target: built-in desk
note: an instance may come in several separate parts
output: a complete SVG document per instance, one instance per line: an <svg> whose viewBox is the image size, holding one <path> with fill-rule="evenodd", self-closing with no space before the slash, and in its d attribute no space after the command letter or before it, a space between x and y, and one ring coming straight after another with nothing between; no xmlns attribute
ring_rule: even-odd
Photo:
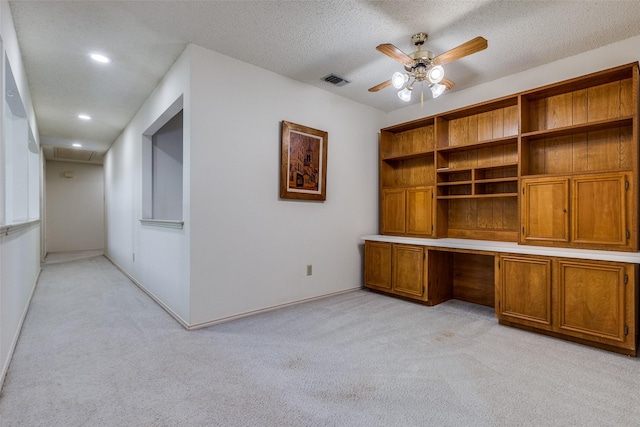
<svg viewBox="0 0 640 427"><path fill-rule="evenodd" d="M452 298L493 307L500 323L567 339L621 353L635 356L637 351L638 311L638 268L640 261L639 253L519 245L515 243L451 238L435 239L380 235L369 235L361 237L365 244L365 286L372 290L417 301L427 305L435 305Z"/></svg>

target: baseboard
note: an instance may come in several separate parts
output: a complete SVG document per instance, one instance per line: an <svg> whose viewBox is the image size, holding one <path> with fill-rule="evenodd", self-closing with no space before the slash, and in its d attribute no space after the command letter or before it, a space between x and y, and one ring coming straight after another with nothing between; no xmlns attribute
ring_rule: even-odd
<svg viewBox="0 0 640 427"><path fill-rule="evenodd" d="M150 291L146 288L126 271L121 266L105 253L104 256L130 280L178 322L181 326L190 331L204 328L222 323L283 308L334 296L362 289L360 286L322 295L268 307L239 314L197 324L190 325L169 307L165 304Z"/></svg>
<svg viewBox="0 0 640 427"><path fill-rule="evenodd" d="M187 327L188 330L196 330L231 321L251 316L276 310L305 303L330 297L363 289L360 286L356 287L318 296L281 304L247 312L223 318L192 325Z"/></svg>
<svg viewBox="0 0 640 427"><path fill-rule="evenodd" d="M105 252L104 256L119 270L133 283L141 290L146 294L164 310L180 324L184 328L188 330L190 328L187 322L183 319L169 307L165 304L143 285L132 276L123 268L109 256Z"/></svg>
<svg viewBox="0 0 640 427"><path fill-rule="evenodd" d="M28 312L40 275L42 271L42 268L38 268L37 274L26 303L17 328L13 338L11 344L9 351L7 354L7 358L2 367L2 371L0 373L0 389L1 391L4 384L4 381L18 341L24 321Z"/></svg>

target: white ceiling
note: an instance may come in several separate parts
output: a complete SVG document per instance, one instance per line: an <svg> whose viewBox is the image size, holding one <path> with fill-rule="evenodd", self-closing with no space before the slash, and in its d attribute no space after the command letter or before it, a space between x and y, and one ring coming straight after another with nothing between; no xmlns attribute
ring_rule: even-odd
<svg viewBox="0 0 640 427"><path fill-rule="evenodd" d="M379 43L392 43L409 54L414 50L409 37L416 32L428 32L426 47L437 55L477 36L484 36L490 45L487 49L445 66L446 76L457 84L453 90L459 90L583 52L640 34L640 1L495 1L306 1L10 1L43 145L69 146L76 140L87 149L103 153L118 136L162 77L190 42L385 111L391 111L408 105L398 99L392 87L373 94L366 89L390 78L402 66L374 49ZM332 72L352 82L344 87L335 87L321 79ZM96 64L87 58L91 51L100 51L113 58L109 65ZM78 121L77 114L85 112L94 118L89 122ZM232 84L252 85L243 81Z"/></svg>

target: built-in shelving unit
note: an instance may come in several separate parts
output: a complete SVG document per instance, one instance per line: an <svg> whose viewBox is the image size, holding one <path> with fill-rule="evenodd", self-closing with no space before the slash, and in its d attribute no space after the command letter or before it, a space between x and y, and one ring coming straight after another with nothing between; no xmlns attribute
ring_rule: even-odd
<svg viewBox="0 0 640 427"><path fill-rule="evenodd" d="M638 249L637 205L638 135L638 68L636 63L623 66L388 128L382 129L380 145L380 186L381 196L380 229L382 234L479 239L518 242L523 244L578 247L634 251ZM406 191L428 187L434 201L423 204L433 221L432 230L408 231L406 222L420 213L410 206ZM606 192L613 213L596 205L603 197L586 198L589 191ZM584 219L589 215L599 216L600 228L609 229L608 236L599 236L592 223ZM555 185L534 179L555 178ZM616 189L614 181L625 188L623 193ZM593 179L601 174L604 180L601 184ZM527 195L527 187L536 192L533 196ZM531 205L532 197L537 199L535 209ZM578 206L583 216L575 217ZM558 180L566 180L566 184L559 185ZM578 179L588 179L589 184Z"/></svg>
<svg viewBox="0 0 640 427"><path fill-rule="evenodd" d="M380 130L380 236L365 237L365 287L432 305L453 298L494 307L501 324L515 326L631 355L637 354L638 332L638 162L638 101L639 83L638 64L634 63Z"/></svg>

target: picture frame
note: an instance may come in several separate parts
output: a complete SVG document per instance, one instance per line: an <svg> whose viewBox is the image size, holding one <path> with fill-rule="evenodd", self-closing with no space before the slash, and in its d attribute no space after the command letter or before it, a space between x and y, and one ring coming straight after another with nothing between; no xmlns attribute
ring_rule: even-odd
<svg viewBox="0 0 640 427"><path fill-rule="evenodd" d="M282 120L281 151L280 198L289 199L326 201L326 180L327 162L328 132Z"/></svg>

